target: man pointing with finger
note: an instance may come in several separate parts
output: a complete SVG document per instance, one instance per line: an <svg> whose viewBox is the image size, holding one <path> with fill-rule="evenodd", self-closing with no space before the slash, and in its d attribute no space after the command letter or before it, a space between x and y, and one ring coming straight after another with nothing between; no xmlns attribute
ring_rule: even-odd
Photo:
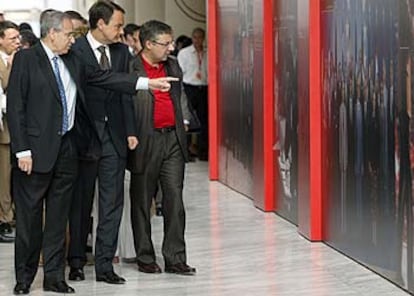
<svg viewBox="0 0 414 296"><path fill-rule="evenodd" d="M128 163L131 174L130 196L131 200L131 217L138 267L139 271L147 273L160 273L161 269L157 263L151 236L150 208L159 180L163 196L162 203L164 222L164 238L162 248L165 266L165 272L183 275L192 275L196 274L196 269L187 265L186 246L184 237L185 225L185 211L183 201L183 190L185 163L188 159L185 129L183 119L183 113L181 104L182 88L182 82L173 82L169 92L152 91L139 91L134 99L138 133L140 144L136 149L130 152ZM135 59L131 69L141 77L146 76L151 78L171 76L183 77L176 58L169 56L174 49L172 30L169 25L154 20L146 22L140 29L140 39L143 49Z"/></svg>

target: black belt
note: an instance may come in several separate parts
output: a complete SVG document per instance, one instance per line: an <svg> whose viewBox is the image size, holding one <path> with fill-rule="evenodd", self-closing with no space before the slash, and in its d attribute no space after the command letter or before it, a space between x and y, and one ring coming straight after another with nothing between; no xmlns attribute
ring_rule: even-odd
<svg viewBox="0 0 414 296"><path fill-rule="evenodd" d="M184 83L182 84L186 87L201 89L204 89L208 87L208 85L195 85Z"/></svg>
<svg viewBox="0 0 414 296"><path fill-rule="evenodd" d="M168 133L175 130L176 129L175 126L171 126L169 127L155 128L154 131L161 133Z"/></svg>

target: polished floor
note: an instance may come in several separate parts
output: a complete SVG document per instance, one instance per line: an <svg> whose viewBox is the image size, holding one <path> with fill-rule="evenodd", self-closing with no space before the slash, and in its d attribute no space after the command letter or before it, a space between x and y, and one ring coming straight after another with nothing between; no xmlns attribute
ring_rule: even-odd
<svg viewBox="0 0 414 296"><path fill-rule="evenodd" d="M294 226L272 213L264 213L252 206L252 201L217 182L209 182L207 176L207 163L203 162L189 163L186 175L185 198L187 217L187 231L188 263L197 268L197 275L192 277L167 274L151 275L138 272L135 264L120 263L115 265L116 271L127 279L127 284L119 286L110 285L100 282L95 282L93 266L86 266L87 281L81 282L68 282L76 289L76 295L124 295L169 296L202 295L221 296L274 295L278 296L311 295L319 296L328 295L350 295L354 296L381 295L395 296L408 294L384 279L325 245L321 243L311 243L299 235ZM0 244L0 295L11 295L14 284L13 255L13 244ZM162 237L162 218L153 217L153 237L160 265L164 264L159 254ZM38 274L32 287L30 295L54 295L50 292L42 292L42 271L40 267Z"/></svg>

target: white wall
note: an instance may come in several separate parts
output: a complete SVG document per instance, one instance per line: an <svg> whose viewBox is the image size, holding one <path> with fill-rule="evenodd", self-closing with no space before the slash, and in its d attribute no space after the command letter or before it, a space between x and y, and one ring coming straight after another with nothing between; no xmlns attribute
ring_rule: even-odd
<svg viewBox="0 0 414 296"><path fill-rule="evenodd" d="M196 27L206 28L206 0L178 0L179 4L183 1L194 10L197 14L192 13L191 11L187 11L190 15L200 20L204 20L204 22L198 22L193 20L181 11L174 0L135 0L135 23L141 24L148 20L155 19L165 22L170 25L173 29L176 37L182 34L191 35L192 30ZM197 15L199 14L204 16Z"/></svg>
<svg viewBox="0 0 414 296"><path fill-rule="evenodd" d="M121 6L125 11L125 24L133 22L135 22L135 2L137 1L125 0L116 0L115 2Z"/></svg>
<svg viewBox="0 0 414 296"><path fill-rule="evenodd" d="M175 38L182 34L189 36L191 36L192 30L196 27L200 27L206 30L206 0L184 0L187 5L191 7L191 9L197 13L192 12L188 9L184 9L185 13L180 10L175 1L171 0L166 0L165 21L167 23L174 29ZM180 3L181 1L177 1Z"/></svg>
<svg viewBox="0 0 414 296"><path fill-rule="evenodd" d="M165 14L166 2L171 2L174 0L135 0L135 21L137 24L141 24L149 20L153 19L157 19L161 21L165 21Z"/></svg>

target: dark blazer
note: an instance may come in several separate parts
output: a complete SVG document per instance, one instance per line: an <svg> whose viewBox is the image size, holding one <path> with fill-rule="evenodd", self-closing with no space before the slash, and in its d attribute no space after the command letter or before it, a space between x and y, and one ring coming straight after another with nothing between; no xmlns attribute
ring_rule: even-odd
<svg viewBox="0 0 414 296"><path fill-rule="evenodd" d="M154 134L153 123L153 117L154 97L152 91L144 90L138 90L137 94L134 98L134 103L135 117L137 121L137 125L139 144L135 150L129 151L128 156L127 168L133 173L142 173L145 168L147 160L152 148L151 145L152 143L151 138ZM184 128L182 107L181 102L183 93L182 92L182 72L176 59L169 57L165 64L165 68L168 76L176 77L181 80L178 82L172 82L171 85L170 93L173 103L175 115L176 129L177 138L185 161L188 161L188 156L186 138L186 133ZM137 56L131 64L131 71L138 74L141 77L147 77L147 75L140 56Z"/></svg>
<svg viewBox="0 0 414 296"><path fill-rule="evenodd" d="M88 83L84 91L87 99L86 103L88 111L93 119L95 129L98 135L102 135L106 119L113 143L120 157L127 157L127 136L136 136L136 131L134 121L133 105L131 95L125 93L120 91L111 91ZM109 45L112 67L110 72L124 73L128 73L131 56L126 45L119 43ZM71 49L78 55L84 64L91 64L94 68L99 66L93 51L85 37L79 37ZM84 156L100 157L100 150L93 151L89 150Z"/></svg>
<svg viewBox="0 0 414 296"><path fill-rule="evenodd" d="M57 85L51 64L41 44L39 43L29 49L19 51L15 56L11 72L8 89L8 116L11 139L12 162L16 167L17 163L14 153L26 150L32 150L33 166L33 172L48 172L53 168L59 151L61 140L62 108ZM77 87L75 126L74 132L78 133L79 144L84 144L86 140L93 135L93 131L89 127L91 118L85 106L85 95L86 83L115 90L125 90L135 94L136 75L120 75L106 71L101 71L91 64L85 63L71 50L68 54L61 56Z"/></svg>

